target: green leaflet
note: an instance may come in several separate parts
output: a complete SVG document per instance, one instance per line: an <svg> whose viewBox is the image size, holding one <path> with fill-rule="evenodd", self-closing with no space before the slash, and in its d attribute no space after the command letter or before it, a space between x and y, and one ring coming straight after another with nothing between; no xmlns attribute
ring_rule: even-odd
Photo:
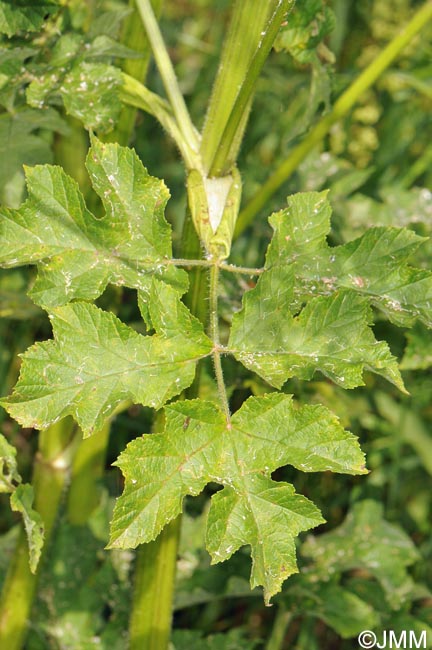
<svg viewBox="0 0 432 650"><path fill-rule="evenodd" d="M60 3L48 0L44 0L41 2L30 2L27 0L14 0L14 2L4 1L0 1L0 33L3 33L10 37L21 31L25 31L30 32L39 30L43 23L47 15L58 11Z"/></svg>
<svg viewBox="0 0 432 650"><path fill-rule="evenodd" d="M355 569L369 570L384 588L388 602L395 609L401 606L411 590L413 582L406 569L418 559L418 552L412 541L401 528L383 519L383 506L374 500L365 500L355 504L343 523L335 530L315 538L309 538L301 549L304 556L312 558L324 576L328 575L329 571L347 571Z"/></svg>
<svg viewBox="0 0 432 650"><path fill-rule="evenodd" d="M432 194L425 188L413 186L408 190L401 187L397 183L381 187L378 200L360 193L355 194L350 196L349 203L350 218L344 223L338 224L343 237L346 241L372 227L377 226L390 226L416 228L416 232L428 233L431 216L432 204ZM422 257L426 255L424 249Z"/></svg>
<svg viewBox="0 0 432 650"><path fill-rule="evenodd" d="M34 496L33 487L29 484L20 484L11 495L10 500L12 510L21 513L23 520L28 542L30 570L35 573L38 565L42 550L44 539L44 525L41 517L39 513L32 508Z"/></svg>
<svg viewBox="0 0 432 650"><path fill-rule="evenodd" d="M2 242L0 264L7 267L37 263L39 274L30 295L36 303L46 307L62 305L73 299L94 299L101 295L108 282L142 290L146 295L150 290L152 275L173 284L182 294L187 287L187 277L184 271L172 267L167 262L171 257L171 230L162 213L169 195L164 183L150 176L133 150L114 144L104 144L94 138L87 160L87 166L93 186L101 198L106 212L105 218L96 219L87 209L76 182L56 166L39 166L26 170L29 199L17 210L0 210L0 235Z"/></svg>
<svg viewBox="0 0 432 650"><path fill-rule="evenodd" d="M381 375L404 391L403 383L396 362L385 342L377 342L369 326L371 317L367 299L349 290L335 292L331 295L312 299L296 318L289 313L293 298L294 279L292 267L280 266L266 271L259 279L256 287L245 294L241 311L234 315L228 347L242 364L257 373L273 386L280 388L288 378L295 376L308 380L318 370L338 384L346 388L353 388L363 384L362 374L365 368Z"/></svg>
<svg viewBox="0 0 432 650"><path fill-rule="evenodd" d="M325 522L317 508L306 498L295 493L293 485L274 482L269 478L257 475L243 478L242 493L228 487L213 497L208 517L207 544L213 563L226 560L243 545L250 544L252 557L251 588L263 584L265 604L269 604L270 598L279 591L284 580L298 570L297 566L294 541L299 533Z"/></svg>
<svg viewBox="0 0 432 650"><path fill-rule="evenodd" d="M334 13L323 0L297 0L287 21L282 25L274 44L274 49L278 52L286 52L293 57L294 61L301 66L310 65L312 73L308 101L302 118L298 119L294 135L307 131L311 125L316 113L321 113L323 104L325 112L330 111L332 86L331 67L335 60L335 56L329 49L324 40L329 33L333 31L336 21Z"/></svg>
<svg viewBox="0 0 432 650"><path fill-rule="evenodd" d="M112 314L105 312L90 304L76 302L54 310L51 315L54 340L35 344L24 353L21 374L12 396L2 402L10 414L22 425L43 429L60 418L70 414L74 417L86 435L96 432L113 413L117 405L126 399L159 409L165 402L191 384L194 378L196 361L210 353L213 345L204 333L201 325L180 301L174 289L161 282L155 281L151 292L150 313L157 334L153 336L142 336L124 324Z"/></svg>
<svg viewBox="0 0 432 650"><path fill-rule="evenodd" d="M253 564L251 579L252 586L263 585L267 602L280 588L283 581L297 570L294 539L299 533L320 524L323 520L317 508L304 497L295 493L293 486L271 480L271 472L283 465L290 464L304 471L332 471L356 474L365 473L363 455L354 436L343 430L335 416L322 406L306 406L296 410L289 395L275 393L247 400L228 424L223 413L216 404L200 400L180 401L166 407L166 428L163 434L145 435L129 444L116 463L121 468L126 480L125 491L117 501L112 522L110 547L133 547L154 539L165 525L182 511L182 500L186 494L198 495L210 480L224 485L224 489L213 496L207 525L207 547L214 563L226 560L243 545L251 544Z"/></svg>
<svg viewBox="0 0 432 650"><path fill-rule="evenodd" d="M349 288L369 298L387 317L398 325L409 326L418 318L428 326L432 326L432 272L407 266L407 262L424 240L410 230L387 227L372 228L359 238L338 247L329 247L325 239L330 229L331 207L324 192L298 193L288 198L288 207L270 217L270 223L275 231L267 252L266 268L290 265L295 275L294 300L290 310L297 311L303 302L313 295L327 295L341 288Z"/></svg>
<svg viewBox="0 0 432 650"><path fill-rule="evenodd" d="M0 104L5 108L11 100L11 94L15 93L22 83L20 75L23 65L23 61L35 54L35 50L29 47L14 47L12 48L0 47Z"/></svg>

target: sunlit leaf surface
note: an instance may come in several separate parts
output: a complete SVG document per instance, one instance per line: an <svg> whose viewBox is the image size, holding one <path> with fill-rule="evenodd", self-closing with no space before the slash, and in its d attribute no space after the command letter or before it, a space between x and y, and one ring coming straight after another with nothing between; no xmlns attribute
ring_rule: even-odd
<svg viewBox="0 0 432 650"><path fill-rule="evenodd" d="M110 547L133 547L155 538L163 527L181 511L184 495L198 495L209 481L224 485L224 489L213 496L207 523L207 547L214 563L226 560L243 545L251 545L253 565L251 579L251 586L263 585L267 602L279 589L283 581L297 570L294 539L301 532L324 522L314 503L296 493L292 485L271 480L271 472L281 466L290 464L304 471L319 471L328 470L356 474L365 473L364 458L353 435L342 428L336 418L323 406L306 406L296 410L290 396L275 393L259 398L250 398L228 423L216 404L199 400L178 402L166 408L166 428L164 433L145 435L130 443L117 462L126 478L125 491L116 504L112 525Z"/></svg>

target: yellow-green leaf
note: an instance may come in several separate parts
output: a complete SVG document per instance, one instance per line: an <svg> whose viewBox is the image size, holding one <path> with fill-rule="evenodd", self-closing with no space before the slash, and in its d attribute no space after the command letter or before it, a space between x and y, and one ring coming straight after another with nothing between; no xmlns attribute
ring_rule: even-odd
<svg viewBox="0 0 432 650"><path fill-rule="evenodd" d="M99 430L122 400L131 399L135 403L159 408L169 399L191 384L194 378L196 362L210 353L213 345L204 333L201 325L180 301L174 289L161 282L154 281L151 297L150 312L157 333L152 336L142 336L123 323L111 313L107 313L90 304L77 302L56 309L50 314L55 340L34 344L23 356L23 362L19 380L11 397L1 402L9 412L21 425L43 429L60 418L70 415L74 417L86 436Z"/></svg>
<svg viewBox="0 0 432 650"><path fill-rule="evenodd" d="M418 318L431 328L432 324L432 272L409 266L408 261L425 239L409 230L389 227L370 228L360 237L341 246L330 247L326 240L330 227L331 208L327 198L327 192L298 193L288 198L288 207L270 217L270 223L275 231L267 252L266 268L285 266L292 268L295 277L294 296L290 309L294 313L298 311L304 301L315 295L328 295L341 288L348 288L366 297L390 319L398 325L409 326Z"/></svg>
<svg viewBox="0 0 432 650"><path fill-rule="evenodd" d="M387 343L376 340L370 327L371 315L367 299L350 290L338 291L329 296L312 298L296 318L290 314L295 281L292 267L273 267L264 273L259 279L256 287L245 294L241 311L234 315L228 348L243 365L257 373L273 386L280 388L288 378L295 376L309 380L318 370L338 384L346 388L353 388L363 384L363 370L367 369L381 375L404 390L396 360L391 354Z"/></svg>
<svg viewBox="0 0 432 650"><path fill-rule="evenodd" d="M114 144L103 144L95 138L88 154L87 165L93 186L102 199L107 214L99 220L89 212L76 182L59 167L47 165L26 169L28 200L17 210L0 210L0 235L2 242L0 265L8 267L36 263L39 273L31 293L34 301L45 307L59 306L73 299L96 299L109 283L135 288L149 294L152 276L172 284L182 294L188 286L185 272L168 264L171 257L171 228L162 214L169 194L164 182L150 176L133 150Z"/></svg>
<svg viewBox="0 0 432 650"><path fill-rule="evenodd" d="M294 540L299 533L324 522L314 503L295 493L292 485L273 481L270 474L279 467L290 464L304 471L332 471L356 474L365 473L364 457L354 436L342 428L335 416L322 406L305 406L296 410L289 395L273 393L262 397L249 399L228 423L217 404L200 400L176 402L166 408L166 427L164 433L145 435L131 442L116 463L121 469L126 479L125 491L116 504L111 531L110 547L132 547L153 540L165 525L181 512L184 495L198 495L209 481L224 485L224 489L213 497L207 525L207 546L214 562L224 561L243 545L251 545L253 564L251 586L263 585L267 602L286 578L297 570Z"/></svg>

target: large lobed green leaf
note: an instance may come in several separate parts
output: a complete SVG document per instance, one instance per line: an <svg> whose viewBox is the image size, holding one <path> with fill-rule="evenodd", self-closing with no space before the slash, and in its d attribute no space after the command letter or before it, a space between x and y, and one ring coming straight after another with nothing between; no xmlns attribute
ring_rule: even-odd
<svg viewBox="0 0 432 650"><path fill-rule="evenodd" d="M367 297L396 324L410 326L417 318L432 327L432 272L411 267L408 262L424 239L409 230L389 227L372 228L359 238L340 246L330 247L326 240L330 227L331 208L324 192L298 193L288 198L288 207L270 217L270 223L275 231L267 253L266 268L291 266L295 279L294 293L295 297L292 306L294 313L312 295L328 295L341 288L349 288Z"/></svg>
<svg viewBox="0 0 432 650"><path fill-rule="evenodd" d="M51 542L49 550L49 562L44 563L39 573L39 591L33 613L33 637L37 637L37 642L29 644L29 650L59 647L83 650L126 650L128 645L122 633L126 629L131 604L129 596L130 584L127 571L129 563L125 553L103 554L103 541L105 534L97 527L110 516L109 501L105 500L92 516L88 526L74 526L63 520ZM117 612L112 618L105 615L108 606Z"/></svg>
<svg viewBox="0 0 432 650"><path fill-rule="evenodd" d="M50 314L55 340L34 344L23 356L23 362L19 380L11 397L1 402L9 412L21 425L43 429L60 418L70 414L74 417L86 436L100 429L119 403L126 399L158 409L169 399L191 384L194 378L196 362L210 353L213 345L204 333L201 325L180 301L175 290L162 282L154 281L151 293L150 312L156 332L154 336L142 336L116 318L113 314L105 312L90 304L77 302L56 309Z"/></svg>
<svg viewBox="0 0 432 650"><path fill-rule="evenodd" d="M93 186L101 198L106 212L104 218L98 219L89 212L76 182L57 166L37 166L26 171L29 198L18 210L0 210L0 235L2 242L0 264L7 267L28 264L37 264L39 273L31 294L34 301L45 307L63 305L73 299L94 299L101 295L108 282L138 289L148 294L153 276L173 284L182 293L187 287L186 273L167 264L171 256L171 230L162 213L170 193L163 182L150 176L133 150L114 144L106 144L94 139L87 158L87 166Z"/></svg>
<svg viewBox="0 0 432 650"><path fill-rule="evenodd" d="M372 322L371 304L377 307L398 325L411 325L418 318L432 327L432 273L408 266L407 261L424 239L409 230L392 228L373 228L357 239L341 246L330 247L326 240L330 227L331 208L326 193L309 192L289 197L287 208L269 217L274 233L267 252L265 267L255 288L245 294L241 311L234 315L228 348L246 367L256 372L272 385L280 388L288 378L295 376L308 380L318 370L343 387L352 388L363 384L362 374L364 369L376 372L404 390L397 363L385 342L377 342L369 326Z"/></svg>
<svg viewBox="0 0 432 650"><path fill-rule="evenodd" d="M295 493L293 485L272 481L271 472L287 463L304 471L332 471L356 474L365 473L363 455L354 436L341 427L336 417L323 406L306 406L296 409L289 395L274 393L263 397L249 399L229 422L216 404L200 400L180 401L166 407L166 427L164 433L145 435L129 444L116 463L121 468L126 481L124 494L117 500L112 523L110 547L133 547L154 539L165 525L180 513L185 494L198 495L210 480L222 484L225 488L213 496L207 524L207 547L214 563L226 560L243 545L251 545L253 565L251 579L252 587L263 584L267 603L288 576L297 571L294 540L300 532L324 523L320 513L308 499Z"/></svg>
<svg viewBox="0 0 432 650"><path fill-rule="evenodd" d="M271 385L280 388L288 378L295 376L308 380L318 370L344 388L353 388L363 384L363 370L368 369L381 375L404 390L396 360L391 354L387 344L376 340L370 327L371 315L367 300L350 290L338 291L331 295L312 299L296 318L290 314L290 309L293 299L295 282L292 267L272 267L260 277L255 288L244 295L242 311L234 315L228 347L238 360L265 379Z"/></svg>

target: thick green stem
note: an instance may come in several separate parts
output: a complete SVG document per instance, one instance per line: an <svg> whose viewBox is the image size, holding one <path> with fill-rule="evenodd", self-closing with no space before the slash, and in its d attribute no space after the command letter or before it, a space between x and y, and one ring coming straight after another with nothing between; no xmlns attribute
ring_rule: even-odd
<svg viewBox="0 0 432 650"><path fill-rule="evenodd" d="M165 650L168 646L171 630L173 589L175 578L178 542L179 538L181 518L179 517L167 525L156 540L140 547L137 554L137 560L135 568L135 584L133 602L133 609L130 624L130 650Z"/></svg>
<svg viewBox="0 0 432 650"><path fill-rule="evenodd" d="M432 2L429 1L421 7L401 33L397 35L379 55L360 75L339 98L331 111L320 120L301 143L295 147L286 159L262 186L249 203L240 214L236 224L235 237L242 233L252 222L256 215L273 195L293 173L304 159L324 138L329 132L331 127L348 113L353 106L368 88L372 86L379 77L391 64L403 49L428 22L432 17Z"/></svg>
<svg viewBox="0 0 432 650"><path fill-rule="evenodd" d="M181 132L185 140L194 151L198 152L199 144L199 138L190 118L189 113L178 85L177 78L166 48L158 23L154 14L150 0L135 0L151 46L154 57L158 68L171 106Z"/></svg>
<svg viewBox="0 0 432 650"><path fill-rule="evenodd" d="M34 508L41 515L45 528L45 538L41 561L50 542L64 488L69 476L71 464L76 448L78 434L72 420L67 418L41 432L39 448L34 467L33 485L35 498ZM29 619L38 581L38 573L32 574L29 567L29 556L26 536L22 527L14 556L9 566L0 601L0 647L9 650L21 650L26 637Z"/></svg>
<svg viewBox="0 0 432 650"><path fill-rule="evenodd" d="M236 160L250 108L252 97L258 77L267 58L288 8L288 2L278 1L264 28L260 33L260 39L259 44L250 62L249 66L245 72L245 76L224 129L220 136L219 144L212 160L208 176L222 176L229 173ZM240 30L236 38L242 33L240 24ZM256 14L256 5L253 10Z"/></svg>
<svg viewBox="0 0 432 650"><path fill-rule="evenodd" d="M100 502L100 492L99 485L104 473L106 453L112 420L114 416L128 409L133 403L128 400L124 400L116 408L112 417L106 421L101 430L90 437L80 441L79 446L75 455L71 473L71 481L67 503L67 515L70 522L75 525L85 525L94 510Z"/></svg>
<svg viewBox="0 0 432 650"><path fill-rule="evenodd" d="M105 459L110 429L111 421L108 421L98 433L82 441L75 456L72 468L71 481L67 503L67 512L68 520L74 525L85 525L94 510L100 502L100 494L99 483L104 473Z"/></svg>
<svg viewBox="0 0 432 650"><path fill-rule="evenodd" d="M270 637L267 642L265 650L282 650L284 647L284 640L286 633L288 627L293 618L292 612L286 610L281 604L278 608L273 625Z"/></svg>
<svg viewBox="0 0 432 650"><path fill-rule="evenodd" d="M291 3L287 0L271 0L267 2L257 2L253 0L237 0L234 5L231 20L209 106L203 131L201 151L205 173L211 176L226 175L235 162L248 115L252 96L256 81L271 47L284 15Z"/></svg>

